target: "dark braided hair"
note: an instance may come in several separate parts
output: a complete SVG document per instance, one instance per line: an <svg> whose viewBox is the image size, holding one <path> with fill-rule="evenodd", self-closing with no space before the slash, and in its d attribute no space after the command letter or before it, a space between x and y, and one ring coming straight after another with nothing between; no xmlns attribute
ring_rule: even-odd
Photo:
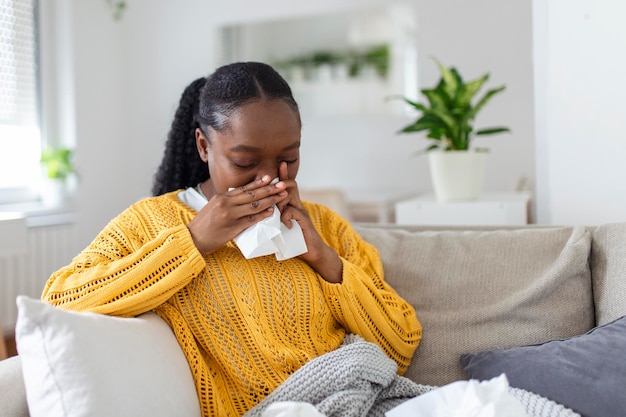
<svg viewBox="0 0 626 417"><path fill-rule="evenodd" d="M153 196L183 188L194 186L209 178L208 166L200 158L196 145L195 131L199 126L208 139L212 130L223 131L229 128L228 119L236 110L251 100L267 98L283 100L290 105L299 117L298 107L288 83L269 65L256 62L239 62L220 67L207 78L200 78L189 85L183 93L169 133L163 158L155 177L152 190Z"/></svg>
<svg viewBox="0 0 626 417"><path fill-rule="evenodd" d="M198 154L195 137L195 130L200 125L196 122L200 92L207 79L203 77L194 81L184 89L167 138L163 159L155 175L152 190L152 194L156 196L188 186L206 180L209 176L207 167Z"/></svg>

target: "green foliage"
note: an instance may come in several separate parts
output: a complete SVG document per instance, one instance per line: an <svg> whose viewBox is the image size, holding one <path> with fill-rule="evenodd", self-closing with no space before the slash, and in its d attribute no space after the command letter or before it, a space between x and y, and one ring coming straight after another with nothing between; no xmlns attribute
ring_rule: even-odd
<svg viewBox="0 0 626 417"><path fill-rule="evenodd" d="M382 44L369 48L364 54L365 62L373 67L381 78L386 78L389 70L390 53L388 44Z"/></svg>
<svg viewBox="0 0 626 417"><path fill-rule="evenodd" d="M60 147L59 148L47 147L42 153L40 160L41 163L44 167L46 176L51 179L58 179L65 181L69 175L75 172L72 161L72 156L73 152L71 149Z"/></svg>
<svg viewBox="0 0 626 417"><path fill-rule="evenodd" d="M505 86L488 90L480 99L474 100L479 91L487 81L489 77L489 73L466 83L454 67L446 68L440 62L436 61L442 76L435 88L420 90L426 98L428 104L424 104L402 97L403 100L419 112L417 120L401 129L398 133L412 133L424 131L428 133L426 137L433 141L422 153L437 149L446 150L469 150L471 142L474 136L495 134L511 131L506 127L494 127L482 129L475 131L473 126L476 116L493 97L504 90Z"/></svg>
<svg viewBox="0 0 626 417"><path fill-rule="evenodd" d="M382 44L360 49L351 48L344 50L317 50L311 53L292 57L285 60L273 62L272 64L275 68L287 71L292 67L297 66L309 69L313 69L322 65L345 65L348 69L348 75L351 77L357 77L362 73L364 68L368 66L374 69L377 75L383 79L387 79L390 63L390 49L388 44Z"/></svg>
<svg viewBox="0 0 626 417"><path fill-rule="evenodd" d="M119 21L121 18L127 6L125 1L121 0L106 0L108 6L113 16L114 20Z"/></svg>

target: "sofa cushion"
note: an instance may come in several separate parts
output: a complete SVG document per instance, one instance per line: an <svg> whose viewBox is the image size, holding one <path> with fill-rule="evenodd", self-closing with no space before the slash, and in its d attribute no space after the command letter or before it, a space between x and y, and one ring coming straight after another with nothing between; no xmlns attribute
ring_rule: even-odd
<svg viewBox="0 0 626 417"><path fill-rule="evenodd" d="M16 329L16 341L21 360L28 404L32 417L55 416L63 417L86 416L94 417L103 416L200 416L200 410L192 375L183 353L173 333L167 324L152 312L133 318L119 318L96 314L65 311L24 296L17 298L18 318Z"/></svg>
<svg viewBox="0 0 626 417"><path fill-rule="evenodd" d="M500 230L453 230L409 231L391 227L357 226L357 231L368 241L378 248L382 258L386 281L396 289L400 295L413 305L423 326L423 338L405 375L418 383L429 385L442 385L467 377L458 361L462 353L524 345L578 335L594 327L594 312L588 263L590 248L590 232L582 227L536 227Z"/></svg>
<svg viewBox="0 0 626 417"><path fill-rule="evenodd" d="M615 417L623 414L626 409L626 397L623 384L626 371L626 315L609 324L595 328L583 335L563 340L550 341L543 344L500 350L485 351L473 354L465 354L461 356L461 363L470 378L487 380L504 373L512 386L534 392L562 404L587 417Z"/></svg>
<svg viewBox="0 0 626 417"><path fill-rule="evenodd" d="M599 326L626 314L626 255L626 223L611 223L595 227L592 238L591 265L594 297L596 308L596 321Z"/></svg>

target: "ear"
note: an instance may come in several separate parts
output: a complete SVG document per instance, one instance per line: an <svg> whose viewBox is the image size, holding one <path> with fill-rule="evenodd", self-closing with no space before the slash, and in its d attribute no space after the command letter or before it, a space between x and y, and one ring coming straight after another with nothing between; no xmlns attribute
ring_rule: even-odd
<svg viewBox="0 0 626 417"><path fill-rule="evenodd" d="M208 151L209 143L203 132L200 128L196 128L195 134L196 140L197 149L200 157L205 163L208 162Z"/></svg>

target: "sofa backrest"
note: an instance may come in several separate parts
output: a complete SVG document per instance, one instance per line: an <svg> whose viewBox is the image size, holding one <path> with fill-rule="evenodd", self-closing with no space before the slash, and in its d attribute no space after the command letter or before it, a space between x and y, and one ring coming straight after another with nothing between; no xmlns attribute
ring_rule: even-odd
<svg viewBox="0 0 626 417"><path fill-rule="evenodd" d="M459 362L460 354L496 348L505 348L542 342L581 334L592 328L595 323L589 256L591 247L591 230L584 227L543 227L451 229L437 228L433 231L418 227L376 226L355 225L356 230L379 250L384 266L386 280L414 307L423 326L423 338L405 375L420 384L441 385L467 378Z"/></svg>

